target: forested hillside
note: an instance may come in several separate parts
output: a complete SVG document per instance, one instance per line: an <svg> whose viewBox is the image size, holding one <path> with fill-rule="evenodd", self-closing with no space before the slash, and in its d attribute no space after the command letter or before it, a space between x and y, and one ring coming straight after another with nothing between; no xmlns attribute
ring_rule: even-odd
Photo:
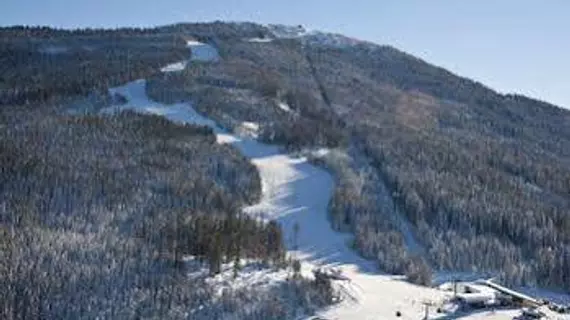
<svg viewBox="0 0 570 320"><path fill-rule="evenodd" d="M570 146L570 113L554 106L519 96L502 96L481 85L457 76L390 48L381 48L369 53L358 47L350 50L316 49L314 61L334 103L351 107L345 116L354 129L353 133L383 178L400 209L413 224L427 249L430 262L436 269L489 271L512 283L531 283L538 281L542 284L565 287L569 284L570 256L568 249L570 218L570 159L567 151ZM337 68L339 63L357 68L360 79L356 86L367 93L366 98L356 103L340 93L340 89L347 87L346 77L329 77L332 64Z"/></svg>
<svg viewBox="0 0 570 320"><path fill-rule="evenodd" d="M55 318L72 319L96 317L117 318L185 318L190 311L193 319L216 319L229 312L248 319L278 319L295 310L281 296L286 294L297 299L295 307L304 305L308 308L327 303L317 284L298 278L262 293L253 288L225 293L222 301L213 287L204 282L204 278L188 278L183 259L189 255L203 261L211 275L218 273L223 262L232 262L238 273L241 259L254 259L276 268L285 267L285 256L280 227L274 223L265 223L239 212L242 205L256 201L260 193L259 177L254 167L231 147L217 144L209 128L176 125L160 117L125 113L106 117L64 117L22 107L4 107L1 114L14 125L0 129L1 199L1 234L0 292L3 297L0 310L3 319ZM251 304L248 309L241 308L244 303Z"/></svg>
<svg viewBox="0 0 570 320"><path fill-rule="evenodd" d="M213 133L203 128L175 125L160 118L125 114L116 117L70 116L67 111L87 94L95 95L99 107L122 99L107 96L107 88L142 77L148 78L147 94L158 101L192 101L196 109L232 131L245 122L259 123L259 139L293 150L321 147L333 149L326 157L313 160L335 174L336 183L330 207L331 226L354 235L353 247L385 271L407 274L412 281L428 284L431 270L473 271L498 276L504 281L564 288L570 287L570 111L519 95L502 95L485 86L443 70L393 48L323 34L276 38L274 29L259 25L217 22L209 24L181 24L150 29L92 30L71 31L20 27L0 29L0 159L2 166L0 185L1 275L3 312L17 319L45 313L47 317L74 318L82 313L124 318L179 318L182 306L192 308L214 300L202 283L190 283L180 272L180 258L189 254L201 257L215 274L221 262L241 256L262 259L272 265L282 264L283 250L276 224L265 225L241 214L239 208L258 199L261 185L253 167L231 147L215 145ZM185 39L197 39L216 46L221 61L207 64L190 63L182 73L158 73L163 65L188 58ZM284 316L285 308L276 307L274 291L253 313L261 318ZM211 304L195 317L217 318L221 305ZM301 301L300 286L311 292L312 283L285 284ZM246 301L256 293L240 295Z"/></svg>
<svg viewBox="0 0 570 320"><path fill-rule="evenodd" d="M0 29L0 62L2 66L0 74L0 105L35 103L76 95L85 95L94 91L105 92L108 87L122 84L128 81L148 76L157 71L167 63L184 59L189 53L182 38L173 34L159 34L156 30L124 29L116 31L107 30L60 31L44 28L13 27Z"/></svg>
<svg viewBox="0 0 570 320"><path fill-rule="evenodd" d="M433 270L463 270L494 275L509 283L539 283L546 286L563 287L570 285L570 214L570 113L553 105L516 95L501 95L479 83L455 75L390 47L319 34L252 43L245 38L213 38L223 58L219 64L189 68L181 75L156 78L150 84L149 93L158 100L193 100L197 108L231 129L245 120L260 123L261 138L294 149L316 146L336 147L341 155L323 162L337 174L338 184L332 201L331 212L334 228L355 233L355 246L365 256L378 260L380 267L391 272L425 273L426 264ZM271 38L271 28L264 33ZM283 102L290 110L282 109Z"/></svg>
<svg viewBox="0 0 570 320"><path fill-rule="evenodd" d="M157 29L88 30L68 31L39 28L2 28L2 61L6 61L1 72L2 100L0 109L0 319L60 319L106 318L119 319L219 319L232 314L241 319L281 319L297 312L310 312L313 308L331 303L330 288L314 281L296 277L268 288L245 288L221 292L207 281L207 276L218 274L223 264L231 264L238 275L242 261L257 261L262 269L288 268L280 225L243 214L241 208L260 200L261 186L257 169L232 146L217 144L211 128L175 124L161 117L126 112L116 115L96 115L99 108L123 102L120 97L110 97L106 91L109 87L155 73L165 64L188 57L184 41L176 42L180 35L164 34ZM208 271L204 276L188 277L187 258L192 258ZM95 48L84 47L86 37Z"/></svg>

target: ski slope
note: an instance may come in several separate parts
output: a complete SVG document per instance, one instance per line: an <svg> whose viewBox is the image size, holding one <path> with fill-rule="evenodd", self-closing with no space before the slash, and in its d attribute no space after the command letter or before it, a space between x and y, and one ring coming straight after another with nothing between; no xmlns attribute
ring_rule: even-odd
<svg viewBox="0 0 570 320"><path fill-rule="evenodd" d="M191 50L191 55L189 61L208 62L217 61L219 58L219 56L216 48L211 45L203 43L193 40L188 40L186 46ZM170 72L176 72L181 71L185 69L188 63L188 60L173 63L161 68L161 72L167 73Z"/></svg>
<svg viewBox="0 0 570 320"><path fill-rule="evenodd" d="M302 261L302 273L309 275L314 267L333 267L341 271L350 281L335 281L338 290L344 294L344 301L321 312L316 316L320 319L422 319L424 312L424 303L441 304L447 294L440 290L418 286L405 282L399 277L379 273L374 263L363 259L348 246L351 236L333 231L327 217L328 206L333 188L333 179L328 172L309 163L306 157L285 154L276 146L264 144L257 141L250 135L231 134L218 127L215 122L199 114L187 103L167 105L150 100L145 93L145 80L138 80L110 90L112 94L119 94L126 98L127 103L103 109L105 113L128 110L163 116L175 122L204 125L213 128L218 143L233 145L249 158L259 171L262 184L262 197L259 203L244 209L247 213L269 219L276 219L282 226L289 253ZM217 53L211 52L212 48L191 42L193 56L204 61L215 61L218 57ZM467 316L462 319L511 319L515 311L499 311L492 313L480 313ZM448 316L434 314L435 307L431 307L430 318L452 319ZM255 124L247 123L246 127L255 128ZM299 225L298 233L294 231L295 223ZM397 310L402 313L401 317L396 317Z"/></svg>
<svg viewBox="0 0 570 320"><path fill-rule="evenodd" d="M148 98L145 91L145 80L138 80L110 90L112 94L120 94L128 100L126 104L106 108L102 112L111 113L123 110L132 110L143 113L160 115L179 123L189 123L209 126L213 128L218 142L232 144L248 157L259 170L262 182L262 200L257 204L244 209L247 213L260 216L266 219L276 219L282 226L288 247L292 249L297 241L297 249L289 251L293 256L302 260L304 272L309 274L312 269L318 266L335 266L351 279L351 284L345 284L341 289L350 293L355 300L347 299L340 305L324 311L320 316L329 319L366 319L393 318L396 311L401 310L405 313L403 319L413 319L422 314L421 299L439 300L444 296L442 291L412 285L391 276L376 273L374 264L361 258L347 246L350 236L333 231L327 219L327 208L333 186L333 178L325 171L312 165L303 157L295 157L282 153L278 147L261 143L250 138L237 136L224 131L211 120L200 115L187 103L168 105L153 101ZM296 238L293 230L295 223L299 223L299 231Z"/></svg>

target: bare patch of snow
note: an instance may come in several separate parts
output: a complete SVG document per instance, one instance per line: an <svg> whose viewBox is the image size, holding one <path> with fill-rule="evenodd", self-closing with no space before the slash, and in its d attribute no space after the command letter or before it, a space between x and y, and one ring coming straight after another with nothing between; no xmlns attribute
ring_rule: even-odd
<svg viewBox="0 0 570 320"><path fill-rule="evenodd" d="M325 148L321 148L314 151L313 151L312 155L319 158L322 157L326 156L330 151L330 150Z"/></svg>
<svg viewBox="0 0 570 320"><path fill-rule="evenodd" d="M234 131L237 135L243 138L250 138L257 139L259 136L259 125L258 123L250 122L243 122L235 128Z"/></svg>
<svg viewBox="0 0 570 320"><path fill-rule="evenodd" d="M274 40L271 38L251 38L246 40L249 42L256 43L266 43L271 42Z"/></svg>
<svg viewBox="0 0 570 320"><path fill-rule="evenodd" d="M216 127L215 123L211 120L199 115L192 107L185 103L181 103L170 105L165 105L161 103L149 100L145 91L146 81L142 79L128 83L123 86L110 89L110 94L113 95L117 94L127 99L127 103L113 106L103 109L101 113L113 113L125 110L131 110L142 113L158 115L163 116L172 121L180 123L190 123L212 127Z"/></svg>
<svg viewBox="0 0 570 320"><path fill-rule="evenodd" d="M204 278L207 284L214 288L217 295L221 296L224 290L229 290L236 291L243 288L250 288L253 286L259 289L267 289L285 281L289 275L287 269L275 269L269 268L258 261L243 259L240 262L240 266L236 272L234 272L234 262L221 264L220 273L210 277L207 263L201 263L190 256L185 262L189 272L188 276L192 279Z"/></svg>
<svg viewBox="0 0 570 320"><path fill-rule="evenodd" d="M179 62L173 63L161 68L161 72L174 72L181 71L185 69L187 64L187 61L181 61Z"/></svg>
<svg viewBox="0 0 570 320"><path fill-rule="evenodd" d="M278 101L277 104L278 107L282 110L286 112L293 112L293 111L287 103L282 101Z"/></svg>
<svg viewBox="0 0 570 320"><path fill-rule="evenodd" d="M190 40L187 42L187 46L191 51L190 61L209 62L219 61L219 55L217 49L210 45L198 41ZM186 67L189 61L187 60L169 64L161 68L161 72L176 72L183 71Z"/></svg>

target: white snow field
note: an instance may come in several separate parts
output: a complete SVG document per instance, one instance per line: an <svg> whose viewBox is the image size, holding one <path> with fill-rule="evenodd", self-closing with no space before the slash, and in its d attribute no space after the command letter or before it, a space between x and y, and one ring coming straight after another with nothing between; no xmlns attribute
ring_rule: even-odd
<svg viewBox="0 0 570 320"><path fill-rule="evenodd" d="M234 131L238 136L243 137L247 137L255 139L259 137L260 128L258 123L252 122L242 122L234 128Z"/></svg>
<svg viewBox="0 0 570 320"><path fill-rule="evenodd" d="M246 40L249 42L256 43L266 43L271 42L274 40L270 38L251 38Z"/></svg>
<svg viewBox="0 0 570 320"><path fill-rule="evenodd" d="M206 283L210 284L215 290L214 292L218 298L223 295L224 290L235 290L245 288L267 288L276 284L276 283L285 281L288 275L286 270L276 270L265 268L261 262L251 260L241 259L240 264L241 268L236 277L234 277L233 262L225 263L222 264L220 273L214 276L209 277L209 270L207 266L200 262L196 261L194 257L188 257L185 262L189 272L188 276L193 280L201 278L206 278Z"/></svg>
<svg viewBox="0 0 570 320"><path fill-rule="evenodd" d="M293 111L287 103L282 101L279 101L277 104L278 107L282 110L286 112L293 112Z"/></svg>
<svg viewBox="0 0 570 320"><path fill-rule="evenodd" d="M190 61L198 61L205 62L218 61L219 57L217 50L211 45L192 40L187 40L187 46L191 51ZM161 72L176 72L181 71L185 69L189 61L180 61L168 65L162 68L161 67Z"/></svg>
<svg viewBox="0 0 570 320"><path fill-rule="evenodd" d="M187 65L187 61L181 61L179 62L173 63L161 68L161 72L174 72L181 71L185 69Z"/></svg>
<svg viewBox="0 0 570 320"><path fill-rule="evenodd" d="M218 127L215 122L199 114L187 103L167 105L150 100L145 93L145 80L138 80L110 90L111 94L120 94L128 100L126 104L107 108L102 111L107 113L128 109L143 113L148 113L163 116L175 122L205 125L213 128L218 142L231 144L240 150L259 169L262 185L262 198L258 204L245 208L247 213L278 221L283 229L286 243L292 256L301 260L303 273L309 275L314 267L333 267L340 270L350 281L335 281L335 286L344 294L344 301L321 312L316 316L320 319L422 319L424 314L424 302L441 304L448 293L432 288L417 286L404 281L399 277L379 273L373 262L365 260L349 247L350 235L336 232L331 229L327 214L328 205L333 187L333 179L328 172L309 163L306 157L285 154L276 146L260 143L249 135L241 135L231 134ZM210 46L192 42L188 42L194 58L209 62L218 59L218 53ZM517 311L484 312L470 315L462 319L511 319ZM252 275L252 286L261 282L282 281L284 273L277 273L273 276L266 273ZM456 319L456 316L434 314L436 307L431 307L430 318ZM255 129L257 124L246 123L246 128ZM294 224L299 224L298 234L294 230ZM248 276L244 275L241 279L247 283ZM401 311L401 317L396 317L396 311Z"/></svg>

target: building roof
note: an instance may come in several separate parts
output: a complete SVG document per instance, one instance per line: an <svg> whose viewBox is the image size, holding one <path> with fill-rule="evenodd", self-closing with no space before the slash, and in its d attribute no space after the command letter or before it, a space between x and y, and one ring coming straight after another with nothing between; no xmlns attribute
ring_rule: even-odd
<svg viewBox="0 0 570 320"><path fill-rule="evenodd" d="M457 293L457 298L467 303L484 303L492 301L494 301L496 297L495 294L483 293Z"/></svg>
<svg viewBox="0 0 570 320"><path fill-rule="evenodd" d="M496 299L497 295L497 291L487 286L474 283L462 283L461 286L463 290L467 290L470 292L461 292L457 293L457 298L458 298L467 303L484 303L492 301Z"/></svg>
<svg viewBox="0 0 570 320"><path fill-rule="evenodd" d="M538 300L534 298L519 292L510 289L495 283L490 280L484 280L480 283L482 283L504 294L506 294L516 298L528 301L536 304L540 304Z"/></svg>

